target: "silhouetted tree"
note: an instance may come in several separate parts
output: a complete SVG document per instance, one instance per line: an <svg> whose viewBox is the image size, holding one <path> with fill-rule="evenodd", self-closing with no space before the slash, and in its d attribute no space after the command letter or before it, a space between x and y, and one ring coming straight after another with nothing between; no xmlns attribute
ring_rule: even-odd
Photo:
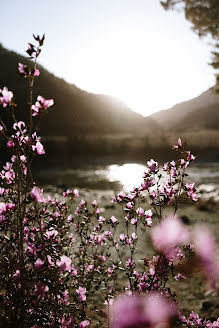
<svg viewBox="0 0 219 328"><path fill-rule="evenodd" d="M163 1L160 1L162 5L166 10L171 9L179 9L184 10L185 15L186 19L190 21L193 29L200 37L205 36L211 36L215 43L215 49L212 53L213 57L211 64L216 71L217 88L219 92L219 71L218 73L219 67L219 0L167 0Z"/></svg>

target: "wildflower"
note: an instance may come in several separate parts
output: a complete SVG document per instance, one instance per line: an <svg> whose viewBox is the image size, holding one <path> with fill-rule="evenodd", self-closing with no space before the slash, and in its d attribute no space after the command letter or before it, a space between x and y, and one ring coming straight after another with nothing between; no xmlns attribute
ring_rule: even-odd
<svg viewBox="0 0 219 328"><path fill-rule="evenodd" d="M195 183L187 183L185 187L185 189L188 195L193 201L197 201L197 196L195 187Z"/></svg>
<svg viewBox="0 0 219 328"><path fill-rule="evenodd" d="M17 280L20 279L21 276L20 271L21 270L15 270L17 271L13 274L13 278Z"/></svg>
<svg viewBox="0 0 219 328"><path fill-rule="evenodd" d="M128 202L126 205L126 207L127 209L132 210L134 205L133 204L132 202Z"/></svg>
<svg viewBox="0 0 219 328"><path fill-rule="evenodd" d="M134 231L131 235L131 239L133 240L137 240L138 237L136 233Z"/></svg>
<svg viewBox="0 0 219 328"><path fill-rule="evenodd" d="M128 237L124 234L120 234L120 241L123 241L121 242L126 241L124 240Z"/></svg>
<svg viewBox="0 0 219 328"><path fill-rule="evenodd" d="M84 301L86 301L86 294L85 296L86 292L86 288L84 288L80 286L79 287L76 291L78 295L79 300L83 302Z"/></svg>
<svg viewBox="0 0 219 328"><path fill-rule="evenodd" d="M59 267L61 272L70 271L71 269L71 259L68 257L64 255L60 257L62 258L61 259L56 261L56 265Z"/></svg>
<svg viewBox="0 0 219 328"><path fill-rule="evenodd" d="M40 74L40 73L39 69L34 69L33 75L34 77L38 77Z"/></svg>
<svg viewBox="0 0 219 328"><path fill-rule="evenodd" d="M9 140L7 143L7 147L9 148L13 148L15 145L14 141L13 140Z"/></svg>
<svg viewBox="0 0 219 328"><path fill-rule="evenodd" d="M53 228L50 228L50 229L46 231L46 235L48 239L53 238L51 237L56 237L58 233L58 231Z"/></svg>
<svg viewBox="0 0 219 328"><path fill-rule="evenodd" d="M44 192L40 189L34 186L32 190L31 191L31 196L34 200L36 202L46 202L46 199L44 198L42 193Z"/></svg>
<svg viewBox="0 0 219 328"><path fill-rule="evenodd" d="M7 208L5 203L1 202L0 203L0 215L5 215L3 214L7 213Z"/></svg>
<svg viewBox="0 0 219 328"><path fill-rule="evenodd" d="M95 207L97 206L97 201L95 199L92 203L92 206Z"/></svg>
<svg viewBox="0 0 219 328"><path fill-rule="evenodd" d="M178 138L178 143L172 147L172 148L176 150L182 148L182 142L180 138Z"/></svg>
<svg viewBox="0 0 219 328"><path fill-rule="evenodd" d="M113 215L110 219L110 220L113 224L118 222L117 221L117 220Z"/></svg>
<svg viewBox="0 0 219 328"><path fill-rule="evenodd" d="M32 145L32 149L34 152L35 150L37 154L40 155L45 154L45 150L41 142L39 141L37 141L35 145Z"/></svg>
<svg viewBox="0 0 219 328"><path fill-rule="evenodd" d="M85 320L81 322L80 321L79 328L85 328L89 326L90 325L90 321L89 320Z"/></svg>
<svg viewBox="0 0 219 328"><path fill-rule="evenodd" d="M2 96L0 98L0 105L1 103L3 107L7 107L10 104L13 97L13 94L10 90L9 92L7 87L4 87L2 91L2 89L0 89L0 94L2 94Z"/></svg>
<svg viewBox="0 0 219 328"><path fill-rule="evenodd" d="M142 208L138 208L136 211L136 214L141 217L142 216L144 215L144 210Z"/></svg>
<svg viewBox="0 0 219 328"><path fill-rule="evenodd" d="M152 223L152 216L153 214L151 210L146 210L144 214L145 214L145 221L147 226L151 227Z"/></svg>
<svg viewBox="0 0 219 328"><path fill-rule="evenodd" d="M158 163L152 159L151 160L147 162L147 164L149 168L149 172L152 173L156 173L158 170Z"/></svg>
<svg viewBox="0 0 219 328"><path fill-rule="evenodd" d="M41 96L38 96L37 98L37 102L33 105L31 106L32 112L33 110L32 116L36 116L41 112L39 111L45 110L52 106L54 104L54 100L53 99L49 99L47 100Z"/></svg>

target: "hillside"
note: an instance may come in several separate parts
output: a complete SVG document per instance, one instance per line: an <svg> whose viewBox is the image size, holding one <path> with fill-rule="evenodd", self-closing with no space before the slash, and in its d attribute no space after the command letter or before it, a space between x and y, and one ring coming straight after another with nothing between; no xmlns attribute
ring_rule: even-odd
<svg viewBox="0 0 219 328"><path fill-rule="evenodd" d="M212 88L203 93L199 96L193 99L176 105L171 108L166 110L162 110L150 116L152 118L159 124L162 124L162 126L165 130L180 131L188 132L191 128L194 132L194 130L219 130L219 94L215 93Z"/></svg>
<svg viewBox="0 0 219 328"><path fill-rule="evenodd" d="M122 102L112 97L103 95L92 94L80 89L74 85L70 84L50 73L42 67L40 67L40 76L36 80L34 88L34 102L37 95L41 95L46 98L54 98L55 104L48 115L45 116L42 123L41 134L45 136L63 136L90 135L123 134L136 135L147 134L158 128L158 124L151 118L146 118L132 111ZM0 87L6 86L14 92L16 102L21 105L17 110L23 118L27 101L27 81L18 75L17 70L18 61L30 65L30 61L24 57L14 52L9 51L0 45Z"/></svg>

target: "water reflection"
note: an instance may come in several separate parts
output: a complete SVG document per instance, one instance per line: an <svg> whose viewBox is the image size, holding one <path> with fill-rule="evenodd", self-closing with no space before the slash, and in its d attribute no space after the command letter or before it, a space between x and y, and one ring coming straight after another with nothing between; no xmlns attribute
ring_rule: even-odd
<svg viewBox="0 0 219 328"><path fill-rule="evenodd" d="M124 191L129 191L136 187L140 186L140 185L143 181L143 175L145 170L145 166L141 164L133 163L125 163L127 164L119 165L115 164L113 165L109 165L107 171L106 176L108 180L112 182L116 181L120 182L123 187Z"/></svg>
<svg viewBox="0 0 219 328"><path fill-rule="evenodd" d="M146 168L143 164L135 163L125 163L123 164L103 165L83 167L84 168L71 168L63 170L56 168L38 172L38 180L42 186L50 185L53 186L62 186L67 188L76 187L81 189L85 188L89 190L116 191L124 190L126 192L130 191L135 187L139 187L143 180L143 175ZM188 169L189 176L186 180L186 182L195 182L198 190L202 197L207 198L211 197L219 201L219 163L212 165L208 165L210 164L194 166Z"/></svg>

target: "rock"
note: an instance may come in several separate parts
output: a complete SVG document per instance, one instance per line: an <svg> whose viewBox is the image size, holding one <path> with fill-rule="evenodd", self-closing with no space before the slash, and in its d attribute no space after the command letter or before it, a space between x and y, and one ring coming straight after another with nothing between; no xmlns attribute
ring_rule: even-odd
<svg viewBox="0 0 219 328"><path fill-rule="evenodd" d="M216 321L219 316L219 296L211 296L202 301L200 308L200 313L202 318L205 318L212 321Z"/></svg>
<svg viewBox="0 0 219 328"><path fill-rule="evenodd" d="M185 224L188 225L191 223L189 218L185 215L181 216L180 217L181 221Z"/></svg>

